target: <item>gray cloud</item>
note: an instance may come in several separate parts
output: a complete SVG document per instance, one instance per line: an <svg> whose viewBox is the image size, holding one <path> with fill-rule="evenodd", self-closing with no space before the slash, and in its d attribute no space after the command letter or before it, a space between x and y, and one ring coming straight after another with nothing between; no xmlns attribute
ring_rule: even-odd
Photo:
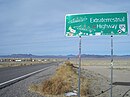
<svg viewBox="0 0 130 97"><path fill-rule="evenodd" d="M79 44L74 41L78 42L78 38L72 38L72 39L64 37L64 27L65 21L64 19L66 14L75 13L83 13L104 12L126 11L130 12L129 0L126 0L122 2L118 0L99 0L101 1L95 0L68 0L70 1L62 0L1 0L0 3L0 35L0 44L4 47L0 47L0 54L15 53L26 53L26 50L27 51L33 54L33 53L38 54L41 52L41 54L45 54L43 53L49 54L51 50L52 55L53 54L57 54L59 53L63 54L67 54L61 51L63 51L75 53L77 50L77 44ZM100 44L96 42L94 38L93 39L89 38L90 42L94 43L93 47L97 49L97 53L101 49L102 49L103 54L105 52L106 46L104 46L105 42L100 40ZM87 53L92 53L92 52L96 53L94 49L92 49L91 50L91 46L86 49L90 49L86 51L85 47L83 48L84 52L91 51ZM124 52L125 54L125 50L128 51L127 48L123 49L123 46L128 46L128 44L121 44L124 45L120 47ZM130 40L130 36L127 37L129 38L119 38L119 40L123 40L128 41ZM94 45L97 44L102 48L97 48L97 45ZM87 41L88 37L83 39L85 40L83 41ZM11 53L10 48L14 49ZM18 49L21 49L21 45L24 49L20 50ZM109 41L108 37L105 41ZM71 46L73 46L73 49L71 49ZM107 48L109 51L109 46ZM119 46L116 48L119 48L120 44ZM44 48L44 52L42 52L43 50ZM63 46L65 45L66 47ZM116 52L119 53L121 52Z"/></svg>

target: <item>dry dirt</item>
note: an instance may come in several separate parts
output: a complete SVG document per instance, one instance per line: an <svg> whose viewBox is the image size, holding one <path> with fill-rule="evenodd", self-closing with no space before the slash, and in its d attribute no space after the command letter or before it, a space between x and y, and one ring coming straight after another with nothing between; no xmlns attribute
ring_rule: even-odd
<svg viewBox="0 0 130 97"><path fill-rule="evenodd" d="M130 76L129 78L130 70L130 66L114 66L113 73L113 97L130 97ZM103 89L103 87L104 82L105 84L104 88L105 86L106 88L100 91L105 91L105 93L103 92L98 96L96 97L110 97L110 80L111 70L109 66L83 66L82 68L86 69L98 75L98 77L99 79L101 75L103 79L102 81L101 79L98 81L97 82L102 83L101 85L99 84ZM103 96L103 94L105 94L106 92L106 96ZM109 81L106 81L107 80ZM102 82L99 82L100 81Z"/></svg>

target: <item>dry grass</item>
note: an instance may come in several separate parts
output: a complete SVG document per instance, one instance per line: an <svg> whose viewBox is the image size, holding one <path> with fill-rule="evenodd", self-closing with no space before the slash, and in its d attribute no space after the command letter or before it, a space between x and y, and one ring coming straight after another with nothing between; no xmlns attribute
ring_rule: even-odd
<svg viewBox="0 0 130 97"><path fill-rule="evenodd" d="M26 62L22 61L20 62L0 62L0 68L9 67L23 66L33 65L37 64L41 64L50 63L54 61L33 61L35 62L25 61Z"/></svg>
<svg viewBox="0 0 130 97"><path fill-rule="evenodd" d="M46 96L49 97L54 97L52 96L56 97L54 96L58 97L58 95L60 95L59 97L64 97L63 95L65 94L63 93L69 92L75 90L77 90L77 85L78 79L77 70L70 62L66 62L65 64L61 66L57 69L55 74L51 78L47 80L42 83L38 84L32 84L29 88L30 91L40 93L42 95L52 95L50 96ZM88 87L89 83L88 85L89 81L86 78L82 77L81 77L81 95L87 97L88 93Z"/></svg>

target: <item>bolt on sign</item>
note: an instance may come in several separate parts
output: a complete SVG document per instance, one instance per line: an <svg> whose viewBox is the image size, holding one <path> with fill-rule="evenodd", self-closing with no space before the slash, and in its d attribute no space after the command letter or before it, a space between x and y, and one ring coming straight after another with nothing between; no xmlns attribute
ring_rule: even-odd
<svg viewBox="0 0 130 97"><path fill-rule="evenodd" d="M68 36L84 36L101 35L127 35L128 33L128 28L127 17L127 13L123 12L119 13L105 13L89 14L67 14L65 18L66 18L65 21L66 21L65 26L66 24L65 30L66 28L65 35Z"/></svg>

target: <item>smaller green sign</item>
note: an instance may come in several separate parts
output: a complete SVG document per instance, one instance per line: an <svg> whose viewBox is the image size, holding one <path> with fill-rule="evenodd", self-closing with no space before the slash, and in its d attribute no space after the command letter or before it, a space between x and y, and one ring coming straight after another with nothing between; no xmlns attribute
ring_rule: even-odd
<svg viewBox="0 0 130 97"><path fill-rule="evenodd" d="M127 13L99 13L97 14L72 14L72 15L70 14L66 15L66 30L65 35L68 36L81 36L98 35L127 35L128 33L128 28L127 17Z"/></svg>

